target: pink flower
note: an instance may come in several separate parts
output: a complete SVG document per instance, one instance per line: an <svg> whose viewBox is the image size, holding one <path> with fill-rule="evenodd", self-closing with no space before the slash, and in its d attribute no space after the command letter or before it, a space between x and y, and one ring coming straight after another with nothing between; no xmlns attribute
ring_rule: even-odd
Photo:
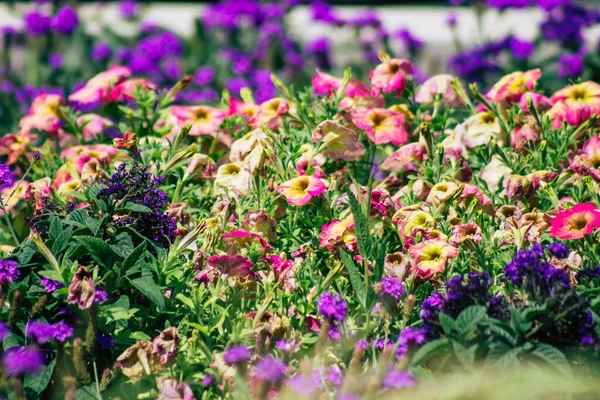
<svg viewBox="0 0 600 400"><path fill-rule="evenodd" d="M110 101L110 93L115 86L130 76L131 72L128 68L121 66L113 66L106 71L99 74L90 79L85 85L85 86L69 96L69 101L81 104L88 104L99 103L104 104Z"/></svg>
<svg viewBox="0 0 600 400"><path fill-rule="evenodd" d="M565 240L578 239L590 234L600 227L600 212L594 204L588 203L581 203L576 205L571 209L560 212L557 216L552 219L550 234L559 239Z"/></svg>
<svg viewBox="0 0 600 400"><path fill-rule="evenodd" d="M465 224L461 224L457 225L452 228L452 235L450 238L450 242L457 245L460 245L467 241L471 241L475 243L480 243L483 237L482 230L476 223L471 221Z"/></svg>
<svg viewBox="0 0 600 400"><path fill-rule="evenodd" d="M218 131L221 124L223 122L227 115L225 111L216 108L205 106L171 106L171 114L177 121L175 129L178 133L184 125L191 124L192 126L189 132L189 136L214 135Z"/></svg>
<svg viewBox="0 0 600 400"><path fill-rule="evenodd" d="M413 259L411 266L412 272L423 278L430 278L435 275L444 271L447 260L456 258L460 252L459 249L449 244L443 239L438 238L434 239L430 239L413 246L409 250L409 254Z"/></svg>
<svg viewBox="0 0 600 400"><path fill-rule="evenodd" d="M89 142L97 139L104 133L106 128L112 126L113 124L111 121L96 114L84 114L76 119L77 125L81 126L83 133L84 140Z"/></svg>
<svg viewBox="0 0 600 400"><path fill-rule="evenodd" d="M307 204L314 197L319 196L327 190L327 187L321 179L311 176L304 175L290 180L280 185L278 191L287 199L289 204L300 206Z"/></svg>
<svg viewBox="0 0 600 400"><path fill-rule="evenodd" d="M222 275L226 275L229 277L244 277L253 276L251 269L254 265L248 258L240 255L216 255L211 257L207 260L207 264L211 267L217 269Z"/></svg>
<svg viewBox="0 0 600 400"><path fill-rule="evenodd" d="M517 151L522 151L528 149L530 141L531 142L537 143L541 136L541 130L536 124L528 123L520 127L515 127L511 134L511 140L510 145Z"/></svg>
<svg viewBox="0 0 600 400"><path fill-rule="evenodd" d="M586 141L580 151L575 155L570 164L571 168L581 176L590 176L599 183L600 181L600 136L595 136Z"/></svg>
<svg viewBox="0 0 600 400"><path fill-rule="evenodd" d="M8 155L6 163L8 165L14 164L31 149L30 143L34 142L38 140L38 136L30 133L29 130L22 130L15 134L10 134L6 135L0 139L0 155Z"/></svg>
<svg viewBox="0 0 600 400"><path fill-rule="evenodd" d="M322 72L317 69L317 74L312 77L312 84L314 92L319 95L324 95L331 96L341 87L342 79L333 76ZM369 96L369 92L366 86L361 82L355 79L350 79L344 90L344 94L350 98L359 97L365 97Z"/></svg>
<svg viewBox="0 0 600 400"><path fill-rule="evenodd" d="M278 255L270 255L263 258L262 260L271 266L274 272L276 277L280 277L285 274L289 271L294 267L294 263L290 260L284 260Z"/></svg>
<svg viewBox="0 0 600 400"><path fill-rule="evenodd" d="M112 89L108 97L107 102L119 102L133 100L134 98L134 94L137 88L143 91L156 91L156 86L152 83L145 79L138 78L134 79L129 79L118 84Z"/></svg>
<svg viewBox="0 0 600 400"><path fill-rule="evenodd" d="M241 116L245 118L243 119L249 120L255 116L258 112L259 106L253 103L246 103L242 101L237 100L234 98L230 98L230 104L228 112L228 116Z"/></svg>
<svg viewBox="0 0 600 400"><path fill-rule="evenodd" d="M261 128L262 124L264 124L270 129L275 129L280 125L282 116L286 114L289 110L289 104L285 99L279 98L273 98L261 104L256 115L250 120L250 126L254 128Z"/></svg>
<svg viewBox="0 0 600 400"><path fill-rule="evenodd" d="M57 135L61 126L61 122L58 116L59 107L64 106L65 102L64 98L61 96L53 94L44 94L46 93L38 95L33 101L29 113L20 120L19 127L25 130L37 129L41 131L45 131L48 135L53 136Z"/></svg>
<svg viewBox="0 0 600 400"><path fill-rule="evenodd" d="M528 99L531 99L532 104L538 113L540 113L548 109L552 106L551 100L544 95L532 92L527 92L520 96L519 104L525 112L530 112L528 104Z"/></svg>
<svg viewBox="0 0 600 400"><path fill-rule="evenodd" d="M424 104L433 102L436 96L441 95L441 101L449 107L458 107L463 105L462 101L450 84L455 78L453 75L441 74L432 77L423 83L417 92L415 97L416 103Z"/></svg>
<svg viewBox="0 0 600 400"><path fill-rule="evenodd" d="M327 120L318 125L312 135L312 142L319 142L323 143L323 154L327 157L334 160L341 159L347 161L352 161L360 159L364 151L364 147L359 143L359 135L353 130L347 128L334 121Z"/></svg>
<svg viewBox="0 0 600 400"><path fill-rule="evenodd" d="M402 146L388 157L381 165L381 169L386 170L403 171L416 169L414 162L420 162L427 158L426 145L420 142L414 142Z"/></svg>
<svg viewBox="0 0 600 400"><path fill-rule="evenodd" d="M377 145L382 144L391 143L397 146L405 144L408 140L409 135L404 126L405 121L405 117L403 113L381 108L375 108L367 111L354 113L352 116L352 120L357 127L366 131L367 136Z"/></svg>
<svg viewBox="0 0 600 400"><path fill-rule="evenodd" d="M159 392L159 396L156 400L194 400L194 396L193 392L188 384L184 382L179 383L172 378L168 377L163 377L158 379L157 385Z"/></svg>
<svg viewBox="0 0 600 400"><path fill-rule="evenodd" d="M511 104L512 103L518 102L523 94L534 89L537 81L542 75L540 68L524 72L517 71L502 77L488 92L486 96L494 102Z"/></svg>
<svg viewBox="0 0 600 400"><path fill-rule="evenodd" d="M371 86L371 94L374 96L384 93L395 93L398 98L407 86L408 80L407 75L413 74L413 66L411 62L407 60L392 59L378 65L370 74Z"/></svg>
<svg viewBox="0 0 600 400"><path fill-rule="evenodd" d="M564 103L568 105L575 103L583 103L588 105L597 111L600 107L600 84L590 81L584 82L584 83L568 86L558 91L551 96L551 99L554 104L559 103Z"/></svg>
<svg viewBox="0 0 600 400"><path fill-rule="evenodd" d="M336 220L332 221L328 224L323 225L322 232L319 237L320 244L319 248L326 248L331 252L335 246L339 244L343 245L348 249L352 251L356 250L356 238L354 230L354 223L353 216L350 215L342 220Z"/></svg>
<svg viewBox="0 0 600 400"><path fill-rule="evenodd" d="M554 105L551 109L547 111L546 116L551 118L552 125L555 129L559 129L565 121L566 123L572 126L578 126L584 123L593 115L598 114L595 108L589 104L582 102L567 103L559 102Z"/></svg>
<svg viewBox="0 0 600 400"><path fill-rule="evenodd" d="M260 234L255 233L242 230L238 230L221 235L221 238L224 244L229 247L229 252L236 253L238 249L247 248L251 247L253 245L259 246L262 252L267 252L273 250L273 247L268 244L262 237Z"/></svg>

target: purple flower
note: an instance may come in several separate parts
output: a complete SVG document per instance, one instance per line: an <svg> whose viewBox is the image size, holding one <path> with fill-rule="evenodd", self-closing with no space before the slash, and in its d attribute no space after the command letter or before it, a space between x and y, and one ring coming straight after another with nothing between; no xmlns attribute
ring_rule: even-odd
<svg viewBox="0 0 600 400"><path fill-rule="evenodd" d="M94 303L98 304L102 304L103 303L108 299L108 295L106 291L102 289L96 289L96 293L94 299Z"/></svg>
<svg viewBox="0 0 600 400"><path fill-rule="evenodd" d="M100 333L102 334L97 335L96 339L101 349L106 350L111 349L115 347L115 341L114 337L110 335L105 333Z"/></svg>
<svg viewBox="0 0 600 400"><path fill-rule="evenodd" d="M287 367L283 362L274 358L267 356L258 362L255 367L255 372L258 377L263 380L274 383L282 380L286 373Z"/></svg>
<svg viewBox="0 0 600 400"><path fill-rule="evenodd" d="M54 331L53 333L53 337L60 342L64 342L69 338L73 336L73 328L67 325L63 320L59 322L52 325Z"/></svg>
<svg viewBox="0 0 600 400"><path fill-rule="evenodd" d="M401 298L399 297L405 294L405 292L403 287L403 283L400 279L391 277L387 277L382 279L380 283L382 287L382 291L381 294L382 296L387 294L397 301Z"/></svg>
<svg viewBox="0 0 600 400"><path fill-rule="evenodd" d="M553 256L554 256L560 259L564 259L568 257L570 253L569 249L564 243L560 242L553 242L547 246L547 248Z"/></svg>
<svg viewBox="0 0 600 400"><path fill-rule="evenodd" d="M276 342L276 348L281 351L284 352L291 352L297 349L298 349L298 345L295 343L284 340L279 340L277 341Z"/></svg>
<svg viewBox="0 0 600 400"><path fill-rule="evenodd" d="M340 294L336 294L328 292L324 292L319 299L317 304L320 315L321 314L327 318L340 323L344 322L347 312L347 305Z"/></svg>
<svg viewBox="0 0 600 400"><path fill-rule="evenodd" d="M446 18L446 23L451 27L452 27L456 26L458 21L455 13L449 13Z"/></svg>
<svg viewBox="0 0 600 400"><path fill-rule="evenodd" d="M62 54L58 53L50 53L48 57L48 62L52 70L59 70L63 67L64 61Z"/></svg>
<svg viewBox="0 0 600 400"><path fill-rule="evenodd" d="M510 8L523 8L527 7L531 4L531 0L487 0L487 6L491 8L495 8L503 10Z"/></svg>
<svg viewBox="0 0 600 400"><path fill-rule="evenodd" d="M15 281L20 277L20 273L17 262L9 260L0 260L0 285L4 286L9 284Z"/></svg>
<svg viewBox="0 0 600 400"><path fill-rule="evenodd" d="M407 388L412 387L416 385L416 380L409 372L405 371L400 371L393 369L385 375L383 382L383 387L388 389L392 389Z"/></svg>
<svg viewBox="0 0 600 400"><path fill-rule="evenodd" d="M47 293L50 294L62 287L64 287L64 285L59 281L52 280L48 278L44 277L41 280L41 284L44 286Z"/></svg>
<svg viewBox="0 0 600 400"><path fill-rule="evenodd" d="M39 344L43 344L51 341L54 337L54 333L55 331L53 325L44 322L36 321L31 321L27 326L26 335L36 340Z"/></svg>
<svg viewBox="0 0 600 400"><path fill-rule="evenodd" d="M510 43L510 49L513 55L516 60L522 60L527 58L532 55L535 49L534 44L530 41L515 39L513 38Z"/></svg>
<svg viewBox="0 0 600 400"><path fill-rule="evenodd" d="M361 339L356 343L354 347L363 350L361 351L365 351L368 349L369 345L369 344L365 339Z"/></svg>
<svg viewBox="0 0 600 400"><path fill-rule="evenodd" d="M417 53L424 46L424 42L415 36L407 29L402 29L394 33L394 36L402 42L404 46L411 56Z"/></svg>
<svg viewBox="0 0 600 400"><path fill-rule="evenodd" d="M225 351L223 356L224 360L227 365L234 365L241 364L247 362L250 358L250 350L246 346L241 345L237 346L231 346Z"/></svg>
<svg viewBox="0 0 600 400"><path fill-rule="evenodd" d="M17 349L11 349L6 352L3 359L5 373L9 375L21 375L27 373L36 373L40 372L44 364L44 358L42 353L39 348L32 346L24 347Z"/></svg>
<svg viewBox="0 0 600 400"><path fill-rule="evenodd" d="M230 92L237 97L239 94L241 89L245 88L250 87L249 83L244 78L240 77L236 77L229 79L225 84L225 88Z"/></svg>
<svg viewBox="0 0 600 400"><path fill-rule="evenodd" d="M214 81L214 69L211 67L201 67L196 70L194 76L194 80L196 84L200 86L208 84Z"/></svg>
<svg viewBox="0 0 600 400"><path fill-rule="evenodd" d="M5 188L10 187L14 184L15 180L14 176L8 166L4 164L0 164L0 189L4 189Z"/></svg>
<svg viewBox="0 0 600 400"><path fill-rule="evenodd" d="M113 52L110 46L106 43L101 42L96 44L92 47L91 54L92 60L98 62L107 60L111 57Z"/></svg>
<svg viewBox="0 0 600 400"><path fill-rule="evenodd" d="M574 3L564 3L552 8L546 15L546 19L540 24L540 29L544 38L551 41L557 41L566 46L575 48L579 48L583 42L583 29L597 23L598 19L598 13L593 10L589 10L582 6Z"/></svg>
<svg viewBox="0 0 600 400"><path fill-rule="evenodd" d="M56 32L63 35L67 35L73 32L77 27L79 22L77 14L74 9L68 6L64 6L56 14L52 20L52 29Z"/></svg>
<svg viewBox="0 0 600 400"><path fill-rule="evenodd" d="M10 329L6 327L6 325L2 322L0 322L0 341L2 341L7 335L11 333Z"/></svg>
<svg viewBox="0 0 600 400"><path fill-rule="evenodd" d="M575 78L579 77L582 73L584 68L584 64L583 55L577 54L572 54L566 53L561 56L558 62L558 71L557 73L559 77L568 78Z"/></svg>
<svg viewBox="0 0 600 400"><path fill-rule="evenodd" d="M27 33L33 36L41 36L45 34L50 30L52 21L50 17L35 10L28 13L23 16L24 27Z"/></svg>
<svg viewBox="0 0 600 400"><path fill-rule="evenodd" d="M135 17L139 11L139 7L135 0L122 0L119 4L119 9L121 17L125 19L131 19Z"/></svg>
<svg viewBox="0 0 600 400"><path fill-rule="evenodd" d="M210 386L213 382L214 379L213 379L212 375L206 375L202 380L202 384L205 388L206 387Z"/></svg>
<svg viewBox="0 0 600 400"><path fill-rule="evenodd" d="M322 37L307 43L305 47L305 51L313 55L317 68L322 69L328 70L332 67L330 55L330 43L328 38Z"/></svg>

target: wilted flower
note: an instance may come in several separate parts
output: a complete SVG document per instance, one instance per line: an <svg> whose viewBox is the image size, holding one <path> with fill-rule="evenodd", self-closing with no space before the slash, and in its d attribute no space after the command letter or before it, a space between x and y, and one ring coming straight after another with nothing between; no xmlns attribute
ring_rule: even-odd
<svg viewBox="0 0 600 400"><path fill-rule="evenodd" d="M531 181L528 177L515 174L506 175L503 181L503 186L506 191L507 198L518 200L523 200L523 198L528 197L532 195L534 189Z"/></svg>
<svg viewBox="0 0 600 400"><path fill-rule="evenodd" d="M225 275L229 277L245 277L254 275L251 270L254 265L248 258L240 255L216 255L210 257L207 261L208 265L216 269L220 272L221 275Z"/></svg>
<svg viewBox="0 0 600 400"><path fill-rule="evenodd" d="M370 74L371 86L371 94L374 96L384 93L394 93L399 97L407 86L408 80L408 75L413 74L413 66L411 62L407 60L391 59L378 65Z"/></svg>
<svg viewBox="0 0 600 400"><path fill-rule="evenodd" d="M88 268L81 266L76 273L69 287L68 302L72 304L77 304L81 310L89 309L93 304L96 293L94 282L93 282L91 273Z"/></svg>
<svg viewBox="0 0 600 400"><path fill-rule="evenodd" d="M159 396L156 400L194 400L194 395L192 390L188 384L184 382L179 383L172 378L168 377L163 377L158 379L157 385L159 392Z"/></svg>
<svg viewBox="0 0 600 400"><path fill-rule="evenodd" d="M157 357L161 366L168 366L174 363L178 345L180 338L175 327L171 327L162 331L152 342L151 350L150 352L153 357Z"/></svg>
<svg viewBox="0 0 600 400"><path fill-rule="evenodd" d="M579 151L577 155L575 155L571 161L571 167L574 171L583 176L591 176L595 181L600 182L600 136L594 136L585 142L583 146Z"/></svg>
<svg viewBox="0 0 600 400"><path fill-rule="evenodd" d="M342 126L338 122L328 120L323 122L317 126L312 135L312 142L321 142L323 145L323 154L329 158L335 160L339 159L347 161L352 161L360 159L364 151L364 147L359 143L359 136L355 131Z"/></svg>
<svg viewBox="0 0 600 400"><path fill-rule="evenodd" d="M582 238L586 235L593 233L596 229L600 228L600 211L594 204L588 203L579 203L569 210L562 211L551 220L551 235L562 240L569 240Z"/></svg>
<svg viewBox="0 0 600 400"><path fill-rule="evenodd" d="M300 206L307 204L314 197L319 196L327 190L327 187L321 179L311 176L304 175L290 180L281 184L278 190L287 200L289 204Z"/></svg>
<svg viewBox="0 0 600 400"><path fill-rule="evenodd" d="M448 259L452 259L457 257L459 253L459 249L448 243L442 239L430 239L413 246L409 250L409 255L414 258L411 266L412 272L423 278L429 278L436 274L444 271Z"/></svg>

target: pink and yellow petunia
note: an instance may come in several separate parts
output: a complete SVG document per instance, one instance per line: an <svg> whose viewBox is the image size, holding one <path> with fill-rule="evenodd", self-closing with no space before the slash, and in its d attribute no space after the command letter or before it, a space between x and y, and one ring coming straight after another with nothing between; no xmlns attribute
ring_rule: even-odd
<svg viewBox="0 0 600 400"><path fill-rule="evenodd" d="M332 251L335 246L339 245L343 245L350 251L356 250L356 238L354 228L354 223L353 216L351 215L341 220L336 220L332 221L328 224L323 225L322 232L319 237L319 248L326 248L331 251Z"/></svg>
<svg viewBox="0 0 600 400"><path fill-rule="evenodd" d="M83 134L84 140L89 142L90 141L96 140L105 132L106 128L113 126L113 122L99 115L89 113L91 114L84 114L77 118L76 123L81 127Z"/></svg>
<svg viewBox="0 0 600 400"><path fill-rule="evenodd" d="M68 101L84 105L89 105L97 103L104 104L110 101L110 95L113 88L131 75L131 71L126 67L116 65L110 68L107 71L100 73L92 78L81 88L69 96Z"/></svg>
<svg viewBox="0 0 600 400"><path fill-rule="evenodd" d="M432 103L437 96L441 96L441 102L449 107L459 107L463 105L463 102L452 87L451 84L455 77L447 74L440 74L432 77L425 81L418 90L415 96L415 102L422 104Z"/></svg>
<svg viewBox="0 0 600 400"><path fill-rule="evenodd" d="M551 96L551 99L554 104L559 103L564 103L568 105L575 103L583 103L593 107L596 111L600 106L600 84L590 81L584 82L584 83L568 86L558 91Z"/></svg>
<svg viewBox="0 0 600 400"><path fill-rule="evenodd" d="M226 112L216 108L201 105L199 106L171 106L171 115L177 120L177 126L173 129L179 131L185 124L191 124L191 128L189 132L189 136L213 135L218 131L221 124L227 116Z"/></svg>
<svg viewBox="0 0 600 400"><path fill-rule="evenodd" d="M135 92L138 88L143 91L156 91L157 87L151 82L145 79L139 78L134 79L129 79L122 82L116 85L111 91L108 97L107 101L112 102L119 102L133 100Z"/></svg>
<svg viewBox="0 0 600 400"><path fill-rule="evenodd" d="M578 154L573 157L570 164L571 168L581 176L590 176L599 183L600 181L600 136L594 136L585 142Z"/></svg>
<svg viewBox="0 0 600 400"><path fill-rule="evenodd" d="M21 119L18 126L22 129L27 130L35 129L46 132L48 135L53 136L57 135L62 124L58 115L59 107L65 105L65 101L63 97L59 95L43 93L37 96L33 101L28 114Z"/></svg>
<svg viewBox="0 0 600 400"><path fill-rule="evenodd" d="M334 160L341 159L347 161L352 161L360 159L364 151L364 147L359 143L359 136L355 131L342 126L337 122L328 120L319 124L313 132L311 142L321 142L323 145L323 154L327 157Z"/></svg>
<svg viewBox="0 0 600 400"><path fill-rule="evenodd" d="M370 74L371 86L371 94L374 96L384 93L394 93L399 97L407 86L408 82L408 75L413 74L413 66L411 62L407 60L395 59L391 59L378 65Z"/></svg>
<svg viewBox="0 0 600 400"><path fill-rule="evenodd" d="M444 271L447 260L456 258L461 250L441 239L437 238L427 240L413 246L409 249L409 254L413 259L411 266L412 272L422 278L430 278Z"/></svg>
<svg viewBox="0 0 600 400"><path fill-rule="evenodd" d="M537 80L541 77L542 73L540 69L534 69L525 72L517 71L503 77L487 92L486 96L491 100L495 102L512 104L518 102L523 94L527 92L532 91L535 87Z"/></svg>
<svg viewBox="0 0 600 400"><path fill-rule="evenodd" d="M317 68L317 74L312 77L312 84L314 92L319 95L324 95L331 96L340 89L342 83L342 79L320 71ZM350 98L361 97L369 97L369 92L365 84L355 79L350 79L347 84L344 90L344 94Z"/></svg>
<svg viewBox="0 0 600 400"><path fill-rule="evenodd" d="M16 163L19 159L30 151L32 142L38 141L38 136L30 133L29 130L22 130L17 133L5 135L0 141L0 155L9 155L5 164L10 165Z"/></svg>
<svg viewBox="0 0 600 400"><path fill-rule="evenodd" d="M571 210L566 210L561 212L552 219L550 234L559 239L566 240L579 239L592 233L600 227L600 211L594 204L588 203L582 203L575 205Z"/></svg>
<svg viewBox="0 0 600 400"><path fill-rule="evenodd" d="M405 118L403 113L381 108L375 108L367 111L354 113L352 116L353 123L359 128L365 130L368 137L374 143L378 145L381 144L391 143L397 146L405 144L408 140L409 134L405 128Z"/></svg>
<svg viewBox="0 0 600 400"><path fill-rule="evenodd" d="M281 117L289 112L290 106L287 100L280 98L273 98L261 104L255 116L250 119L249 125L254 128L261 128L262 124L264 124L270 129L276 129L281 123Z"/></svg>
<svg viewBox="0 0 600 400"><path fill-rule="evenodd" d="M280 185L278 190L287 200L289 204L300 206L307 204L314 197L319 196L327 190L327 187L323 181L317 177L304 175L287 181Z"/></svg>
<svg viewBox="0 0 600 400"><path fill-rule="evenodd" d="M427 153L425 144L420 142L412 142L414 143L409 143L402 146L388 157L381 165L381 169L399 171L412 170L416 169L415 162L421 162L427 158Z"/></svg>

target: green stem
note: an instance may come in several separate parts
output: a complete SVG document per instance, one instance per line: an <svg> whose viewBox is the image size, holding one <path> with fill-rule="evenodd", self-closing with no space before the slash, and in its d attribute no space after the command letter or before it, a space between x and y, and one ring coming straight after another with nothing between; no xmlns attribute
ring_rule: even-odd
<svg viewBox="0 0 600 400"><path fill-rule="evenodd" d="M9 229L15 243L17 247L18 246L20 245L20 242L17 236L15 231L9 214L6 209L4 202L0 199L0 206L3 212L5 221Z"/></svg>

